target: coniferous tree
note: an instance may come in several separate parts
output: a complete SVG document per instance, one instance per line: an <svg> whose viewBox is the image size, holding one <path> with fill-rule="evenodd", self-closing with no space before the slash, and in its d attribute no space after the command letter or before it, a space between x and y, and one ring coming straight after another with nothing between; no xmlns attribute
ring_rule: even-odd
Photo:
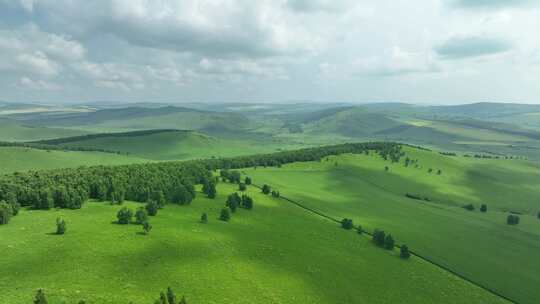
<svg viewBox="0 0 540 304"><path fill-rule="evenodd" d="M47 304L48 302L46 298L45 293L43 289L40 289L38 290L33 302L35 304Z"/></svg>
<svg viewBox="0 0 540 304"><path fill-rule="evenodd" d="M149 216L156 216L158 211L159 207L156 201L152 200L150 200L145 206L145 208Z"/></svg>
<svg viewBox="0 0 540 304"><path fill-rule="evenodd" d="M410 253L407 245L402 245L400 249L400 257L404 259L408 259L410 257Z"/></svg>
<svg viewBox="0 0 540 304"><path fill-rule="evenodd" d="M171 287L168 287L167 290L167 298L168 304L177 304L176 301L176 297Z"/></svg>
<svg viewBox="0 0 540 304"><path fill-rule="evenodd" d="M230 214L229 209L225 208L224 207L221 211L220 216L220 220L225 221L229 221L230 219Z"/></svg>
<svg viewBox="0 0 540 304"><path fill-rule="evenodd" d="M56 228L56 233L57 235L61 235L65 234L66 230L66 222L61 218L57 218L56 222L57 230Z"/></svg>
<svg viewBox="0 0 540 304"><path fill-rule="evenodd" d="M135 219L137 224L142 224L148 220L148 214L145 208L141 207L139 207L136 212L135 215Z"/></svg>
<svg viewBox="0 0 540 304"><path fill-rule="evenodd" d="M118 223L121 224L129 224L131 221L133 216L133 212L129 209L126 207L124 207L118 211L117 215Z"/></svg>
<svg viewBox="0 0 540 304"><path fill-rule="evenodd" d="M394 248L395 242L391 234L387 234L384 240L384 248L390 250L392 250Z"/></svg>
<svg viewBox="0 0 540 304"><path fill-rule="evenodd" d="M251 185L252 183L252 181L250 177L245 177L244 182L246 185Z"/></svg>

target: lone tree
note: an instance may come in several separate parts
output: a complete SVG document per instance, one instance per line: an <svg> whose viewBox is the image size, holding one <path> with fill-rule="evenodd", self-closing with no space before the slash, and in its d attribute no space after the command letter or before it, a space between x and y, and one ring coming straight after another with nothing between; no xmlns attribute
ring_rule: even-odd
<svg viewBox="0 0 540 304"><path fill-rule="evenodd" d="M148 220L148 214L145 208L141 207L139 208L138 208L135 214L136 223L138 224L142 224Z"/></svg>
<svg viewBox="0 0 540 304"><path fill-rule="evenodd" d="M57 218L56 221L56 227L57 225L56 233L57 235L61 235L65 234L66 230L66 222L61 218Z"/></svg>
<svg viewBox="0 0 540 304"><path fill-rule="evenodd" d="M266 184L264 184L262 188L262 193L267 194L269 194L271 190L270 186Z"/></svg>
<svg viewBox="0 0 540 304"><path fill-rule="evenodd" d="M123 208L119 210L117 214L118 224L128 224L131 222L133 215L133 214L132 210L128 209L127 207L123 207Z"/></svg>
<svg viewBox="0 0 540 304"><path fill-rule="evenodd" d="M149 216L156 216L158 211L159 207L156 201L152 200L150 200L145 206L146 211Z"/></svg>
<svg viewBox="0 0 540 304"><path fill-rule="evenodd" d="M395 242L391 234L389 234L385 237L384 242L384 248L388 250L392 250L394 248Z"/></svg>
<svg viewBox="0 0 540 304"><path fill-rule="evenodd" d="M410 253L407 245L402 245L400 249L400 257L404 259L408 259L410 257Z"/></svg>
<svg viewBox="0 0 540 304"><path fill-rule="evenodd" d="M229 195L226 202L226 206L229 207L232 213L235 213L237 208L241 203L241 198L236 192L234 193Z"/></svg>
<svg viewBox="0 0 540 304"><path fill-rule="evenodd" d="M208 217L206 213L204 213L201 215L200 222L203 223L207 223L208 221Z"/></svg>
<svg viewBox="0 0 540 304"><path fill-rule="evenodd" d="M352 219L344 218L341 222L341 227L344 229L349 230L353 228L353 221Z"/></svg>
<svg viewBox="0 0 540 304"><path fill-rule="evenodd" d="M220 216L220 220L225 221L226 221L226 222L230 220L230 212L228 208L223 208L221 211Z"/></svg>
<svg viewBox="0 0 540 304"><path fill-rule="evenodd" d="M35 304L47 304L48 302L46 298L45 293L43 289L40 289L38 290L33 302Z"/></svg>
<svg viewBox="0 0 540 304"><path fill-rule="evenodd" d="M144 221L142 224L143 232L147 235L152 230L152 226L148 221Z"/></svg>
<svg viewBox="0 0 540 304"><path fill-rule="evenodd" d="M241 207L246 209L251 210L253 207L253 199L247 195L242 195L241 200Z"/></svg>
<svg viewBox="0 0 540 304"><path fill-rule="evenodd" d="M4 224L8 224L11 217L13 213L13 209L12 206L11 206L4 201L0 201L0 225Z"/></svg>
<svg viewBox="0 0 540 304"><path fill-rule="evenodd" d="M168 287L167 290L167 298L168 304L177 304L176 299L176 297L171 287Z"/></svg>
<svg viewBox="0 0 540 304"><path fill-rule="evenodd" d="M252 183L252 181L250 177L245 177L244 182L246 185L251 185Z"/></svg>
<svg viewBox="0 0 540 304"><path fill-rule="evenodd" d="M380 247L383 247L385 243L385 232L381 230L375 229L374 233L373 234L372 239L375 244Z"/></svg>
<svg viewBox="0 0 540 304"><path fill-rule="evenodd" d="M516 215L510 214L509 216L508 214L507 220L507 224L510 225L515 225L519 224L520 218L520 217Z"/></svg>
<svg viewBox="0 0 540 304"><path fill-rule="evenodd" d="M212 180L205 180L203 184L202 191L204 193L208 196L207 197L212 199L216 197L217 192L216 187L216 183L217 183L215 179L210 179Z"/></svg>
<svg viewBox="0 0 540 304"><path fill-rule="evenodd" d="M487 205L486 204L482 204L480 208L480 211L483 212L487 212Z"/></svg>

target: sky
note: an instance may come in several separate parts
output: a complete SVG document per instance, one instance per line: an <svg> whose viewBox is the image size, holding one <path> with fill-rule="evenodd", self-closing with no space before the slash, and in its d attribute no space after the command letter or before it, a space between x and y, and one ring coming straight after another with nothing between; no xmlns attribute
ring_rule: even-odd
<svg viewBox="0 0 540 304"><path fill-rule="evenodd" d="M540 103L540 0L263 0L91 0L0 0L0 100L18 102L66 103L100 101L139 102L281 102L308 101L331 102L404 102L428 104L455 104L486 101L499 102Z"/></svg>

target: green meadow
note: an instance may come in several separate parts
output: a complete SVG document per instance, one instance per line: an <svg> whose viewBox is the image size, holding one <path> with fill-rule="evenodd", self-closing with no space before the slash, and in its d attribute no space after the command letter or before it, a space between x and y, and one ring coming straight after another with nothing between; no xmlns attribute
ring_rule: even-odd
<svg viewBox="0 0 540 304"><path fill-rule="evenodd" d="M377 228L392 234L399 244L406 244L414 251L465 276L481 285L492 289L520 303L535 303L540 296L538 270L540 266L540 220L536 217L540 207L537 200L540 196L540 166L536 163L518 160L468 158L460 156L444 156L434 152L405 148L406 154L399 163L391 163L373 155L348 155L334 156L320 162L293 163L279 168L249 168L242 171L253 179L256 184L269 184L283 195L336 218L351 218L369 232ZM506 225L506 218L510 211L520 213L521 221L517 226ZM405 156L418 161L417 165L404 166ZM479 212L479 206L484 203L488 205L488 213ZM473 204L476 210L470 212L461 207L467 204ZM406 198L406 192L430 201Z"/></svg>
<svg viewBox="0 0 540 304"><path fill-rule="evenodd" d="M150 162L149 161L135 156L120 155L112 153L85 151L72 151L50 150L45 150L21 147L0 147L0 174L10 173L19 171L40 170L97 165L120 165L124 164Z"/></svg>
<svg viewBox="0 0 540 304"><path fill-rule="evenodd" d="M201 194L188 206L168 205L150 220L154 229L147 235L141 234L141 227L137 225L118 225L113 222L120 206L88 201L81 210L56 210L46 211L24 210L7 225L0 226L2 253L0 257L0 293L5 303L20 304L31 302L36 289L44 288L51 304L76 303L82 298L91 303L152 303L167 286L171 286L179 296L185 295L189 303L464 303L507 303L499 298L435 266L415 257L405 260L400 259L398 251L389 251L375 247L367 236L360 236L356 232L343 230L336 223L314 215L283 200L261 194L258 189L250 186L246 192L256 200L252 211L240 209L233 215L229 223L216 219L227 195L236 190L236 185L219 183L217 199L207 199ZM56 217L63 217L67 223L67 233L61 236L54 234ZM207 224L200 223L199 218L204 211L210 217ZM141 204L126 202L124 206L135 208ZM328 201L329 206L338 202Z"/></svg>

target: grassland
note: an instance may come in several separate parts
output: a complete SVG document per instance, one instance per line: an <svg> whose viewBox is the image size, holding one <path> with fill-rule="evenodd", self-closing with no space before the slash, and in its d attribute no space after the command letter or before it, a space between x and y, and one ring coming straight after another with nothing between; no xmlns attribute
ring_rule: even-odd
<svg viewBox="0 0 540 304"><path fill-rule="evenodd" d="M32 211L25 210L8 225L0 226L2 253L0 257L0 294L5 303L19 304L28 303L37 288L45 288L52 304L73 303L83 298L89 303L151 303L165 286L171 286L180 294L186 295L189 303L456 303L477 304L506 302L432 265L413 257L406 261L399 259L396 252L389 252L373 246L368 238L341 229L334 223L311 214L282 200L264 196L251 186L247 191L256 201L253 211L239 210L228 224L217 220L218 211L222 208L226 195L235 189L232 185L220 184L218 188L219 195L214 201L200 196L189 206L168 206L151 219L154 228L148 236L138 234L141 228L135 225L123 226L112 223L119 206L91 202L86 204L82 210ZM68 222L68 232L62 236L52 235L55 219L60 216ZM209 224L203 224L198 222L201 212L209 213ZM138 204L127 202L127 206L135 208Z"/></svg>
<svg viewBox="0 0 540 304"><path fill-rule="evenodd" d="M238 139L224 139L206 135L195 131L169 131L152 134L139 136L115 136L114 133L107 136L97 138L66 142L62 145L70 147L79 147L118 151L143 158L155 160L191 159L196 158L229 157L243 155L274 152L283 147L290 149L298 146L296 146L273 141L265 141Z"/></svg>
<svg viewBox="0 0 540 304"><path fill-rule="evenodd" d="M28 141L48 139L86 134L88 132L81 131L57 128L37 127L27 126L15 121L0 118L0 141L15 141L19 142L24 141Z"/></svg>
<svg viewBox="0 0 540 304"><path fill-rule="evenodd" d="M259 184L267 183L275 187L284 195L337 218L349 217L369 231L380 228L392 233L399 243L406 243L415 251L521 303L535 303L540 296L540 278L537 274L540 264L537 257L540 253L540 221L536 217L536 212L540 211L538 200L540 190L537 186L540 179L540 168L538 164L524 161L467 158L442 156L437 153L406 148L407 157L419 160L419 168L386 162L376 156L341 155L322 162L295 163L278 168L260 168L243 170ZM507 211L522 212L520 226L506 226ZM487 213L465 211L461 206L471 202L478 209L481 203L486 203L489 209ZM429 198L430 202L405 198L406 192ZM441 176L434 173L439 169L443 170ZM431 175L427 172L429 168L435 169ZM389 171L385 173L384 166L389 166Z"/></svg>
<svg viewBox="0 0 540 304"><path fill-rule="evenodd" d="M119 165L133 163L149 162L147 160L133 156L121 155L111 153L80 151L61 151L53 150L49 151L30 148L16 147L0 147L0 158L1 162L0 169L0 174L10 173L19 171L38 170L61 168L96 165Z"/></svg>

